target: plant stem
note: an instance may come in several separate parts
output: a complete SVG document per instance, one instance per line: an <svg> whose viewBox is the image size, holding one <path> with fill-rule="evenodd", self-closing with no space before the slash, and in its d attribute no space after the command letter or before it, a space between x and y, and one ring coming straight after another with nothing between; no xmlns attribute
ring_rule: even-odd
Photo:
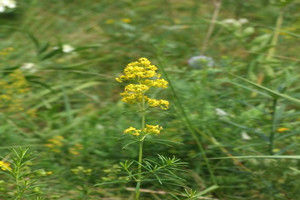
<svg viewBox="0 0 300 200"><path fill-rule="evenodd" d="M142 168L141 169L142 163L141 165L142 161L143 147L143 141L140 141L139 146L139 151L138 166L138 176L136 188L136 200L139 200L140 194L140 190L141 180L142 182L141 178Z"/></svg>
<svg viewBox="0 0 300 200"><path fill-rule="evenodd" d="M201 54L204 54L207 48L209 40L213 32L215 25L216 21L218 17L221 6L222 0L217 0L213 2L215 7L213 15L207 32L201 49Z"/></svg>
<svg viewBox="0 0 300 200"><path fill-rule="evenodd" d="M272 114L272 124L271 131L269 139L269 151L271 155L273 155L274 141L274 137L276 129L276 111L278 99L276 98L273 99Z"/></svg>
<svg viewBox="0 0 300 200"><path fill-rule="evenodd" d="M138 166L138 176L136 188L135 193L136 191L136 195L135 199L138 200L139 200L140 196L140 188L142 180L142 168L143 150L143 145L144 137L142 137L139 142L139 149ZM145 127L145 100L143 97L142 102L142 122L141 120L142 126L142 131Z"/></svg>
<svg viewBox="0 0 300 200"><path fill-rule="evenodd" d="M71 123L72 121L73 115L72 117L71 108L72 110L71 106L67 92L65 86L63 85L61 90L62 90L63 95L63 99L65 108L67 115L68 122ZM64 80L62 75L60 73L60 79L63 80Z"/></svg>
<svg viewBox="0 0 300 200"><path fill-rule="evenodd" d="M284 10L282 7L279 13L279 17L278 15L276 22L276 26L273 35L270 45L271 45L271 47L268 52L266 58L267 62L268 61L274 56L276 48L276 46L278 42L280 30L283 22L283 18ZM274 74L274 72L271 66L269 65L267 65L266 68L267 75L271 76L271 78Z"/></svg>

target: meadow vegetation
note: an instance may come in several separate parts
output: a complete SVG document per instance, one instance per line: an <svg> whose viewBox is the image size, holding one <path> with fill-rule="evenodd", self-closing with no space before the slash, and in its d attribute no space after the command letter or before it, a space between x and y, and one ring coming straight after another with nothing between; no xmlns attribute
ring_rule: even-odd
<svg viewBox="0 0 300 200"><path fill-rule="evenodd" d="M0 200L128 200L196 200L200 199L227 200L297 200L300 195L299 143L300 123L300 66L300 2L296 0L259 0L245 1L223 0L105 0L0 0Z"/></svg>

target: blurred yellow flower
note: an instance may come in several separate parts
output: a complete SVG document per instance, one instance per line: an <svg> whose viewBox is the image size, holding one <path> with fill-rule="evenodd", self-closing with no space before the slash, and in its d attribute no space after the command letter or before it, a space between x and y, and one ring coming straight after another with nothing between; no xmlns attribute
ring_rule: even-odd
<svg viewBox="0 0 300 200"><path fill-rule="evenodd" d="M30 117L34 118L37 117L37 109L30 109L26 111L26 115L27 113Z"/></svg>
<svg viewBox="0 0 300 200"><path fill-rule="evenodd" d="M51 171L46 172L47 175L52 175L54 173Z"/></svg>
<svg viewBox="0 0 300 200"><path fill-rule="evenodd" d="M104 22L107 24L111 24L115 23L115 20L113 19L108 19Z"/></svg>
<svg viewBox="0 0 300 200"><path fill-rule="evenodd" d="M278 128L277 131L278 132L280 133L285 132L291 130L289 128L281 127L282 128Z"/></svg>
<svg viewBox="0 0 300 200"><path fill-rule="evenodd" d="M24 75L23 74L21 70L17 69L18 70L15 70L7 76L2 78L1 76L0 85L0 112L12 112L12 113L21 111L25 110L23 103L23 98L25 94L29 92L29 86Z"/></svg>
<svg viewBox="0 0 300 200"><path fill-rule="evenodd" d="M75 144L74 146L69 148L69 153L73 154L74 155L78 155L81 153L78 151L83 149L83 145L79 144Z"/></svg>
<svg viewBox="0 0 300 200"><path fill-rule="evenodd" d="M71 147L70 149L69 147L69 153L73 154L74 155L79 155L80 154L75 148Z"/></svg>
<svg viewBox="0 0 300 200"><path fill-rule="evenodd" d="M63 136L55 136L52 138L47 140L48 143L45 144L45 146L51 149L51 151L58 153L62 151L59 148L63 146L63 142L64 138Z"/></svg>
<svg viewBox="0 0 300 200"><path fill-rule="evenodd" d="M121 21L125 23L131 23L132 20L129 18L122 18Z"/></svg>
<svg viewBox="0 0 300 200"><path fill-rule="evenodd" d="M0 161L0 167L3 171L7 171L5 170L10 171L13 169L10 167L10 163L2 161Z"/></svg>

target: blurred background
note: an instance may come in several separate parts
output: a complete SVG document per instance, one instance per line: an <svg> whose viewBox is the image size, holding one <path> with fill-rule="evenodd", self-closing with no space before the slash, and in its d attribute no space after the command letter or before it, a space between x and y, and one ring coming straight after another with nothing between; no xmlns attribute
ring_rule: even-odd
<svg viewBox="0 0 300 200"><path fill-rule="evenodd" d="M155 64L170 84L169 89L152 94L170 100L170 109L166 111L153 110L147 117L149 121L162 125L165 129L161 135L149 139L145 144L144 157L156 159L158 154L169 157L174 156L186 164L178 174L182 179L178 183L174 180L158 181L149 181L143 184L142 199L227 199L295 200L299 198L300 173L299 169L300 95L299 79L300 25L300 2L295 0L250 0L246 1L222 0L45 0L0 0L0 161L15 166L15 156L29 146L28 157L24 166L24 180L33 180L21 199L133 199L133 184L118 164L127 160L136 160L138 153L136 144L130 144L133 138L122 133L129 126L139 127L140 119L134 107L121 102L120 93L124 86L114 80L129 62L145 57ZM0 172L0 199L15 199L16 179L3 168ZM189 196L193 190L197 193L196 197Z"/></svg>

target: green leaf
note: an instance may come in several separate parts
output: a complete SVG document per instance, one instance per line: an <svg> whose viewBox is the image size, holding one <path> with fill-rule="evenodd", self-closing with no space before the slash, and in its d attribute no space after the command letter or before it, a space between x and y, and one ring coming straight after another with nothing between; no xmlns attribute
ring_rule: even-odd
<svg viewBox="0 0 300 200"><path fill-rule="evenodd" d="M280 98L280 97L285 99L295 104L300 105L300 100L285 94L280 93L263 86L255 83L249 80L239 76L232 74L231 75L237 78L254 86L259 89L263 90L275 98Z"/></svg>

